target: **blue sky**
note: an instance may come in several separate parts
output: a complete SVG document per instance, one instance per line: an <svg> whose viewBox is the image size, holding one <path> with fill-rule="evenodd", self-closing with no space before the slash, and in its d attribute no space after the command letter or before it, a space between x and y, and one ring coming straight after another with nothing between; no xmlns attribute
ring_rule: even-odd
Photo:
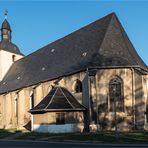
<svg viewBox="0 0 148 148"><path fill-rule="evenodd" d="M84 26L114 11L117 15L137 51L147 65L148 65L148 1L146 0L113 0L52 0L31 0L22 1L14 0L0 0L0 24L5 19L3 14L5 9L7 9L9 13L8 14L8 20L11 26L12 30L12 40L21 50L25 55L27 55L36 50L51 42L56 40Z"/></svg>

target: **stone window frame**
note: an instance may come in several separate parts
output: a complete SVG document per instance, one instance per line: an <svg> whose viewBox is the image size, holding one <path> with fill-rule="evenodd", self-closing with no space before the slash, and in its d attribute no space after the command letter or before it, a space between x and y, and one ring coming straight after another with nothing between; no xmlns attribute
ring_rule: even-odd
<svg viewBox="0 0 148 148"><path fill-rule="evenodd" d="M116 111L119 112L125 112L124 97L124 84L123 80L120 76L116 75L112 77L109 82L108 87L109 96L108 94L109 98L108 101L108 111L110 112L114 112L114 97L115 97L113 93L113 88L116 87L116 90L119 90L119 91L116 91L115 96L116 94L116 105L117 103L116 107L117 106ZM118 83L116 86L113 84L111 83L115 82ZM119 107L118 105L119 103L120 105Z"/></svg>

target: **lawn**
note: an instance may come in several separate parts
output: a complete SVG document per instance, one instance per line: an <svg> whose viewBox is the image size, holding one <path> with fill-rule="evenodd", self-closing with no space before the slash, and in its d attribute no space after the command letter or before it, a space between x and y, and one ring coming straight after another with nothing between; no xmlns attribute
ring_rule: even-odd
<svg viewBox="0 0 148 148"><path fill-rule="evenodd" d="M60 134L49 134L41 133L29 132L31 133L26 133L19 137L18 139L24 139L29 140L27 139L34 140L38 140L55 141L68 141L66 140L71 141L69 140L78 141L82 141L86 142L86 141L102 143L117 143L114 132L108 132L90 133L82 133L84 134L78 133ZM123 132L119 133L119 138L118 143L148 143L148 132Z"/></svg>
<svg viewBox="0 0 148 148"><path fill-rule="evenodd" d="M117 143L115 136L115 132L107 132L89 133L70 133L56 134L42 133L28 132L24 132L26 133L22 133L21 136L17 137L17 139L31 140L35 140L52 141L81 141L86 142L86 141L90 142L107 143ZM119 134L119 138L118 143L135 143L133 144L142 143L147 143L148 145L148 132L144 131L142 132L120 132ZM0 138L3 138L8 137L15 134L19 132L22 132L15 129L0 129Z"/></svg>
<svg viewBox="0 0 148 148"><path fill-rule="evenodd" d="M16 133L21 132L19 130L15 129L0 129L0 138L4 138L15 134Z"/></svg>

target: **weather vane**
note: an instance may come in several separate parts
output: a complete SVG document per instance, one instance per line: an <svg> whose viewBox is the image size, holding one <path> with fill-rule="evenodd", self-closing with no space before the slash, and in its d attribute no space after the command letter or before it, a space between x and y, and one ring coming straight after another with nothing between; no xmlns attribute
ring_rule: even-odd
<svg viewBox="0 0 148 148"><path fill-rule="evenodd" d="M9 11L5 10L4 15L5 15L5 19L7 19L8 12Z"/></svg>

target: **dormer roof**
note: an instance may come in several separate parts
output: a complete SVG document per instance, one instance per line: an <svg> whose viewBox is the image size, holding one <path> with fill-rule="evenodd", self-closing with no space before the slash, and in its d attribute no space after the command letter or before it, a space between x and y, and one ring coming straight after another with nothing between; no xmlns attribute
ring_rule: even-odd
<svg viewBox="0 0 148 148"><path fill-rule="evenodd" d="M55 111L59 112L63 111L61 112L73 111L71 112L78 111L84 111L87 109L77 101L77 99L65 88L60 86L57 86L53 87L49 93L42 99L42 101L29 111L31 112L29 113L36 114L37 114L49 112L55 112Z"/></svg>

